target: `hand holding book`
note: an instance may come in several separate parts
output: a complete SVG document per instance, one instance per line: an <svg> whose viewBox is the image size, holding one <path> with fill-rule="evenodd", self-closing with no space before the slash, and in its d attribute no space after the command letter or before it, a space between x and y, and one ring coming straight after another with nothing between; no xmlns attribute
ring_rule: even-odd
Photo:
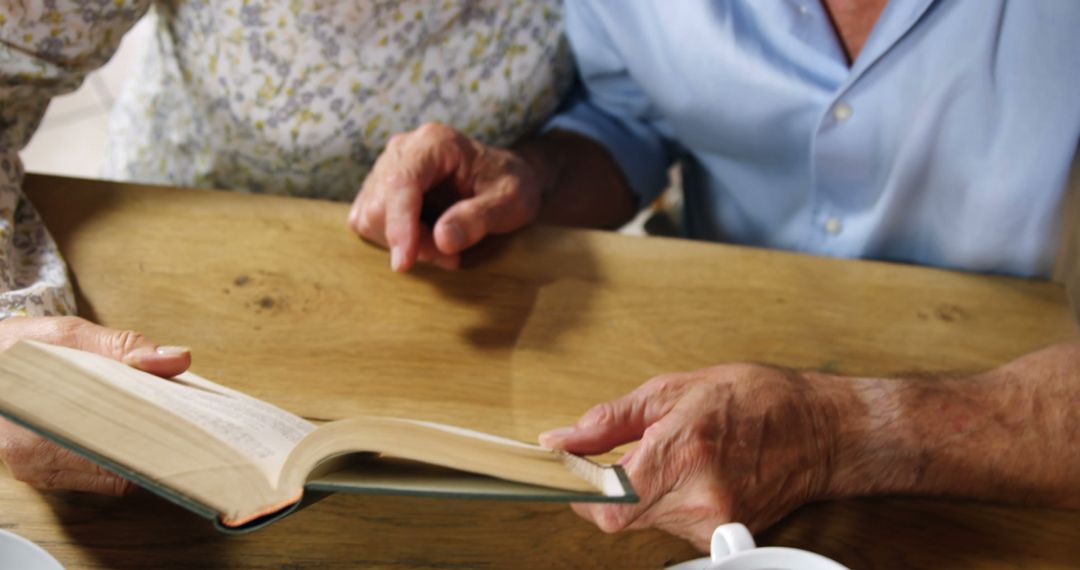
<svg viewBox="0 0 1080 570"><path fill-rule="evenodd" d="M125 363L155 375L168 378L184 372L192 362L189 350L183 347L159 346L137 332L112 329L94 324L77 317L20 317L0 321L0 350L5 350L19 340L34 340L96 353ZM118 495L126 494L132 487L130 482L74 453L0 417L0 458L15 478L41 489L69 490Z"/></svg>

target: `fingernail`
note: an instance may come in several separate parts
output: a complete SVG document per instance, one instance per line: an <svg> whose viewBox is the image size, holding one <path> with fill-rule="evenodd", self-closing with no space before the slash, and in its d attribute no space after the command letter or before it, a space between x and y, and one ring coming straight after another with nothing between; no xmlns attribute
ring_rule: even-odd
<svg viewBox="0 0 1080 570"><path fill-rule="evenodd" d="M123 357L122 362L135 368L144 369L146 364L152 363L161 358L175 356L189 352L190 348L178 346L163 346L155 348L147 346L136 349Z"/></svg>
<svg viewBox="0 0 1080 570"><path fill-rule="evenodd" d="M561 427L541 433L538 438L541 445L547 447L554 447L559 443L576 433L577 428L573 427Z"/></svg>
<svg viewBox="0 0 1080 570"><path fill-rule="evenodd" d="M391 248L391 253L390 266L393 271L399 271L402 266L403 262L403 253L400 248L395 246Z"/></svg>
<svg viewBox="0 0 1080 570"><path fill-rule="evenodd" d="M358 211L356 208L352 208L349 213L347 219L348 225L352 226L355 225L356 220L358 216Z"/></svg>
<svg viewBox="0 0 1080 570"><path fill-rule="evenodd" d="M466 237L462 229L459 224L453 222L445 223L444 230L444 236L447 243L445 244L451 251L455 253L463 249L466 244Z"/></svg>
<svg viewBox="0 0 1080 570"><path fill-rule="evenodd" d="M166 345L164 346L160 346L155 350L156 354L163 356L176 356L191 352L189 347L181 346Z"/></svg>

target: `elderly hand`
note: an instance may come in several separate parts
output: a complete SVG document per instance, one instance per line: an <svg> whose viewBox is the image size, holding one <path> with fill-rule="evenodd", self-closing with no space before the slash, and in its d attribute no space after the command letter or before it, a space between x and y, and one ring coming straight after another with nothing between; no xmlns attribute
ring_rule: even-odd
<svg viewBox="0 0 1080 570"><path fill-rule="evenodd" d="M712 530L721 523L740 521L755 531L763 529L805 503L825 496L839 408L829 394L842 378L805 374L756 365L724 365L692 372L665 375L653 379L622 398L596 406L583 415L574 427L555 429L540 435L540 444L580 454L604 453L619 445L641 439L620 461L641 499L634 505L574 504L574 510L606 532L654 526L691 541L698 548L707 551Z"/></svg>
<svg viewBox="0 0 1080 570"><path fill-rule="evenodd" d="M75 317L37 317L33 318L13 318L0 322L0 349L5 349L19 339L30 339L90 351L116 359L143 370L164 377L174 376L189 368L191 357L187 347L157 346L138 333L106 328ZM133 488L130 482L0 417L0 457L15 478L40 489L87 491L117 496L125 494Z"/></svg>
<svg viewBox="0 0 1080 570"><path fill-rule="evenodd" d="M514 152L486 146L444 125L430 122L413 131L394 136L366 179L349 215L349 224L361 237L390 249L392 270L403 272L409 270L417 260L434 263L446 269L456 269L460 262L460 253L489 234L508 233L524 226L536 218L541 202L540 184L530 165Z"/></svg>

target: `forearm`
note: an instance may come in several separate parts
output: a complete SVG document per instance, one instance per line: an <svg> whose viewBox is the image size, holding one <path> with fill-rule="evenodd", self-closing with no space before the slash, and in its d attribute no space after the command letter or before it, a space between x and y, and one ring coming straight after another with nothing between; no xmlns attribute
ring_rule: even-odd
<svg viewBox="0 0 1080 570"><path fill-rule="evenodd" d="M571 132L555 130L523 143L516 149L540 179L543 196L538 221L565 226L604 228L616 228L630 220L637 212L639 205L618 165L603 146L589 138Z"/></svg>
<svg viewBox="0 0 1080 570"><path fill-rule="evenodd" d="M1060 507L1080 507L1080 341L1038 351L991 371L970 377L930 379L841 379L831 390L838 436L833 446L831 475L825 494L831 497L883 494L938 495Z"/></svg>

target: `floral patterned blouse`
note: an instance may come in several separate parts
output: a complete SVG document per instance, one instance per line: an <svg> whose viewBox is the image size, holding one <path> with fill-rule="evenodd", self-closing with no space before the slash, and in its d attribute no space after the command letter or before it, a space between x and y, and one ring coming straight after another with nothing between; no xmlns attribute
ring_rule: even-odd
<svg viewBox="0 0 1080 570"><path fill-rule="evenodd" d="M219 0L0 0L0 317L73 313L74 303L63 262L35 211L21 193L22 168L17 154L30 139L52 96L75 90L87 74L106 62L130 27L149 10L157 32L134 78L121 94L112 116L104 176L115 179L344 200L352 200L369 168L391 135L433 120L446 123L490 144L508 145L534 128L556 108L572 77L572 62L563 38L559 0Z"/></svg>

